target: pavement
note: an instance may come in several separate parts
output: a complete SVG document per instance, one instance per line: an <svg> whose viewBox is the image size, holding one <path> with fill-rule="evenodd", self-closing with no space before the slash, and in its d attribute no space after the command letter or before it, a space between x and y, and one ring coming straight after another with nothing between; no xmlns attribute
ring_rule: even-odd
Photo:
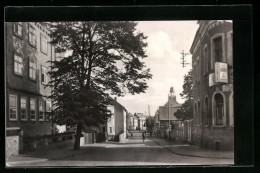
<svg viewBox="0 0 260 173"><path fill-rule="evenodd" d="M69 157L76 156L80 154L102 149L107 148L119 148L126 145L133 146L135 140L127 139L121 143L115 142L110 141L102 143L88 144L81 146L80 150L73 150L74 141L70 141L62 142L54 144L48 148L39 151L29 152L22 154L16 155L12 155L7 159L6 166L12 166L26 164L30 164L38 162L43 162L53 160L57 160ZM158 145L168 151L178 155L194 157L208 158L229 159L234 159L234 152L225 152L217 151L219 152L214 151L199 149L201 148L195 146L184 144L175 144L163 138L153 137L147 137L147 139L154 141ZM148 147L150 146L145 146Z"/></svg>
<svg viewBox="0 0 260 173"><path fill-rule="evenodd" d="M234 152L232 151L216 151L203 149L197 146L192 145L188 144L176 144L167 140L167 139L164 138L155 137L151 138L158 144L167 150L175 154L186 156L195 157L210 158L229 159L234 159Z"/></svg>

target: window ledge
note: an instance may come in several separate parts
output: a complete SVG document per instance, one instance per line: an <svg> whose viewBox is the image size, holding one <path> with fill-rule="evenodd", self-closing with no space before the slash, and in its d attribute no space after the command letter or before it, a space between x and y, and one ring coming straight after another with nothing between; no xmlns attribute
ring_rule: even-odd
<svg viewBox="0 0 260 173"><path fill-rule="evenodd" d="M33 44L29 42L28 44L32 47L36 49L37 48L36 43L34 46Z"/></svg>
<svg viewBox="0 0 260 173"><path fill-rule="evenodd" d="M13 35L22 40L22 38L23 40L22 35L20 35L14 32Z"/></svg>
<svg viewBox="0 0 260 173"><path fill-rule="evenodd" d="M18 119L9 119L9 121L18 121Z"/></svg>
<svg viewBox="0 0 260 173"><path fill-rule="evenodd" d="M23 78L23 74L21 74L15 72L13 73L16 77Z"/></svg>
<svg viewBox="0 0 260 173"><path fill-rule="evenodd" d="M223 125L214 125L211 127L216 128L223 128L227 126Z"/></svg>
<svg viewBox="0 0 260 173"><path fill-rule="evenodd" d="M36 79L32 79L30 76L28 80L33 82L37 83Z"/></svg>

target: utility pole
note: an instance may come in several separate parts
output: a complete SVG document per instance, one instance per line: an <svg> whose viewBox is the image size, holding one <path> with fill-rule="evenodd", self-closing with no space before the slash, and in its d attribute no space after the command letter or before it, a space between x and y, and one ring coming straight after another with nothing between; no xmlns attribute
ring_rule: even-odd
<svg viewBox="0 0 260 173"><path fill-rule="evenodd" d="M186 63L186 61L185 56L191 54L189 53L185 53L183 49L182 52L180 52L182 56L181 59L182 60L181 62L183 69L187 64L191 64L190 63Z"/></svg>
<svg viewBox="0 0 260 173"><path fill-rule="evenodd" d="M148 115L150 118L150 106L148 104Z"/></svg>

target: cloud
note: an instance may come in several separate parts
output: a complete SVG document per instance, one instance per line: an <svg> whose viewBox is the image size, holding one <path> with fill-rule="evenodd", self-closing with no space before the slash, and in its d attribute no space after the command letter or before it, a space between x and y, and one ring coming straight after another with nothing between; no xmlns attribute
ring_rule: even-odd
<svg viewBox="0 0 260 173"><path fill-rule="evenodd" d="M146 50L148 57L143 60L148 68L150 68L153 75L153 78L147 82L149 87L145 93L137 95L132 95L128 94L124 97L118 98L118 100L121 104L125 106L128 111L132 113L137 112L143 113L148 112L148 105L150 105L150 111L152 116L160 105L164 105L167 101L167 96L171 87L173 86L175 90L176 95L178 103L182 103L185 101L181 98L180 94L182 91L183 80L183 76L188 73L191 68L190 64L183 68L181 64L181 56L180 52L183 50L188 53L198 27L195 21L145 21L143 22L139 22L138 27L139 30L144 33L144 35L148 36L147 42L148 46ZM191 57L189 54L186 58L187 62L191 62Z"/></svg>

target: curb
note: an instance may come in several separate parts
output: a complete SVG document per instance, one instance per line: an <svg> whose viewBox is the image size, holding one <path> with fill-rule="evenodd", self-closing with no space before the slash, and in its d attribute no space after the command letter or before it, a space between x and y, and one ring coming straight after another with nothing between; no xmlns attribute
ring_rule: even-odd
<svg viewBox="0 0 260 173"><path fill-rule="evenodd" d="M206 158L221 159L233 159L235 158L221 157L216 157L204 156L196 155L186 154L180 153L173 151L166 147L165 147L155 140L153 139L154 142L158 144L162 147L168 151L172 152L171 153L183 156L198 157L202 158Z"/></svg>
<svg viewBox="0 0 260 173"><path fill-rule="evenodd" d="M37 159L37 160L23 161L16 161L8 162L7 160L6 165L7 167L11 167L16 165L17 164L26 164L31 163L44 162L49 160L47 159Z"/></svg>
<svg viewBox="0 0 260 173"><path fill-rule="evenodd" d="M20 166L20 164L28 164L33 163L44 162L52 160L57 160L63 158L74 156L79 154L80 153L73 153L66 155L62 156L49 159L37 159L25 161L12 161L10 162L6 161L6 166L9 167L15 166L18 165ZM85 150L87 151L82 151L80 154L86 153L87 152L91 150L93 150L93 148L89 149ZM22 165L21 167L23 167Z"/></svg>

